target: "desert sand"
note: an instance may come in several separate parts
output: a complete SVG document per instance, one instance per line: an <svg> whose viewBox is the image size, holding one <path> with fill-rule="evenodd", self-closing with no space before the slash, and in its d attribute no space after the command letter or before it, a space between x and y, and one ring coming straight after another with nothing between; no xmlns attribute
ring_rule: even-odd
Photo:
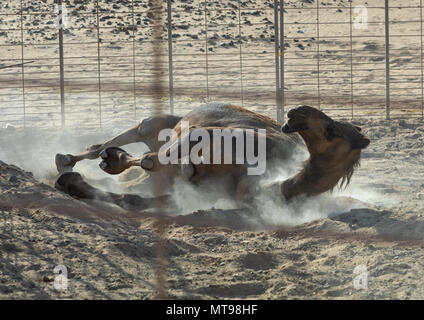
<svg viewBox="0 0 424 320"><path fill-rule="evenodd" d="M258 198L259 212L236 209L230 201L183 184L174 194L179 207L166 212L165 250L166 260L166 290L169 298L186 299L424 299L423 271L424 221L423 211L424 191L424 124L420 118L422 104L419 1L392 1L391 20L393 115L403 119L383 120L385 97L383 1L353 1L353 5L369 6L369 29L353 31L355 37L350 55L349 24L321 25L319 32L321 38L317 55L316 4L314 0L287 2L286 109L301 103L320 107L334 117L352 121L361 127L372 143L362 154L362 165L355 173L347 189L289 205L274 202L266 197ZM132 28L131 1L101 1L101 64L97 60L98 54L95 6L88 0L68 4L70 26L65 34L66 129L60 130L60 99L58 81L58 40L53 21L54 5L34 0L25 9L24 20L32 28L24 32L24 61L36 61L25 66L24 79L21 69L1 69L0 75L0 299L153 299L157 292L155 273L158 253L155 223L159 214L153 211L131 212L99 202L73 199L53 188L57 173L54 163L54 154L79 152L87 145L101 142L153 113L150 91L152 69L151 19L147 16L147 1L134 1L137 28ZM217 100L238 104L275 118L275 79L272 1L242 1L241 12L237 1L208 3L212 10L206 17L209 42L205 40L203 1L176 1L174 11L175 113L184 114L204 101ZM19 5L16 0L1 2L0 29L0 63L6 65L22 61ZM96 161L84 161L74 169L107 191L123 192L122 182L101 172ZM320 22L345 22L350 20L348 0L320 2ZM67 291L54 289L54 267L66 265L69 280ZM354 268L365 265L368 275L367 289L356 289ZM125 147L131 154L140 154L148 150L142 144ZM165 88L168 80L165 54L163 79ZM320 89L318 98L317 59L320 63ZM163 96L163 111L168 111L169 99ZM205 74L206 52L209 66L208 83ZM21 86L25 83L25 117ZM354 87L353 101L349 90Z"/></svg>

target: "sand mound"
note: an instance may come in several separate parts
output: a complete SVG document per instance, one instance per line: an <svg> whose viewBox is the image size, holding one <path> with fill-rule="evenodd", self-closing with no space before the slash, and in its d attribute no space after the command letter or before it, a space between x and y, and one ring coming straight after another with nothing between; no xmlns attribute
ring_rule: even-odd
<svg viewBox="0 0 424 320"><path fill-rule="evenodd" d="M92 202L95 206L76 200L50 186L35 179L32 173L23 170L13 165L8 165L0 160L0 203L3 208L15 208L33 210L43 210L47 212L85 220L102 219L111 219L115 217L119 217L119 213L123 211L120 208L97 202Z"/></svg>

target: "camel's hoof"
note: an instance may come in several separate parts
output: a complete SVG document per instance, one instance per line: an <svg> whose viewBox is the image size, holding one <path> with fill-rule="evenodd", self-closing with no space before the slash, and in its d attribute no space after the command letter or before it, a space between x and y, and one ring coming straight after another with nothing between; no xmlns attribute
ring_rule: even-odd
<svg viewBox="0 0 424 320"><path fill-rule="evenodd" d="M102 170L106 170L106 169L108 166L107 162L103 161L99 164L99 166Z"/></svg>
<svg viewBox="0 0 424 320"><path fill-rule="evenodd" d="M104 160L98 165L102 170L109 174L119 174L129 168L127 161L126 161L128 157L131 157L126 151L120 148L116 147L110 147L100 152L100 157Z"/></svg>
<svg viewBox="0 0 424 320"><path fill-rule="evenodd" d="M72 168L75 166L76 162L76 161L73 160L71 155L57 154L56 153L55 160L56 166L59 173L72 172Z"/></svg>
<svg viewBox="0 0 424 320"><path fill-rule="evenodd" d="M104 150L100 152L99 156L103 159L104 159L104 160L108 158L108 155L106 150Z"/></svg>

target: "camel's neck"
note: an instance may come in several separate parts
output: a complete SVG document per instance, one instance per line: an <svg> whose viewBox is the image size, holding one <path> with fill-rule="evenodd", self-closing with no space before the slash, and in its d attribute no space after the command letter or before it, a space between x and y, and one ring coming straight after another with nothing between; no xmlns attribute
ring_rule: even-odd
<svg viewBox="0 0 424 320"><path fill-rule="evenodd" d="M355 161L355 159L349 159L349 161L341 162L330 161L327 157L326 159L314 157L310 157L305 163L304 167L299 173L285 181L281 185L281 191L286 199L287 200L299 195L304 194L308 196L319 194L332 189L336 186L340 179L344 177Z"/></svg>

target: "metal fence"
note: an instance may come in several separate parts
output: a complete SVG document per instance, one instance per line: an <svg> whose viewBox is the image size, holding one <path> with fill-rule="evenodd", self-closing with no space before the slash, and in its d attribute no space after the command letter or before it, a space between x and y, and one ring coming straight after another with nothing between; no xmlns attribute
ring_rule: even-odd
<svg viewBox="0 0 424 320"><path fill-rule="evenodd" d="M336 117L352 118L363 117L423 117L424 105L423 74L423 11L422 0L333 1L328 3L312 0L290 1L271 0L217 1L204 0L166 1L160 11L163 15L162 36L154 39L151 32L154 21L147 0L63 0L29 1L3 0L0 4L0 126L9 123L16 126L65 126L69 128L125 127L152 113L153 72L159 72L166 94L162 98L167 108L164 112L187 113L201 102L216 100L231 102L282 120L287 109L300 103L316 106ZM162 64L158 70L154 69L155 48L160 41L164 44Z"/></svg>
<svg viewBox="0 0 424 320"><path fill-rule="evenodd" d="M423 117L423 39L422 0L398 1L394 0L362 1L351 1L328 3L317 1L301 1L305 4L300 11L298 6L281 3L284 9L280 29L284 50L283 72L282 104L290 106L299 103L314 105L334 115L347 118L362 117Z"/></svg>

